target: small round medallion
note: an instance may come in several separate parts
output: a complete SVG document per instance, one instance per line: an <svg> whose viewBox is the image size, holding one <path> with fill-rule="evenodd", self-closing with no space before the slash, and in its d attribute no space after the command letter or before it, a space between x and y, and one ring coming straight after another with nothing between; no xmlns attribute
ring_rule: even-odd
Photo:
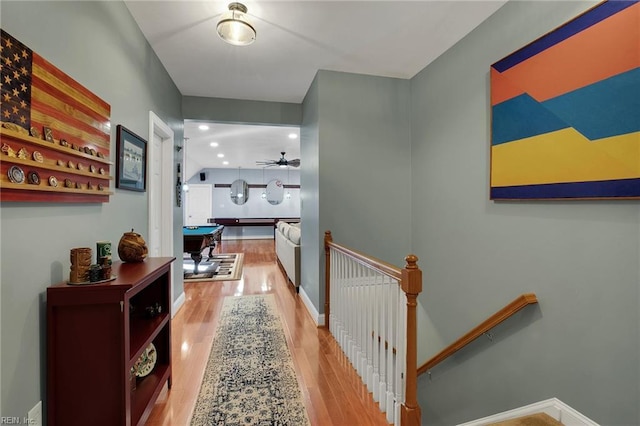
<svg viewBox="0 0 640 426"><path fill-rule="evenodd" d="M40 179L39 174L35 171L29 171L27 175L28 182L31 184L38 185L40 184Z"/></svg>
<svg viewBox="0 0 640 426"><path fill-rule="evenodd" d="M49 185L53 187L57 187L58 185L58 181L56 177L54 176L50 176L48 180L49 181Z"/></svg>
<svg viewBox="0 0 640 426"><path fill-rule="evenodd" d="M17 166L12 166L8 171L8 177L11 182L16 183L23 183L25 179L24 171L19 167Z"/></svg>

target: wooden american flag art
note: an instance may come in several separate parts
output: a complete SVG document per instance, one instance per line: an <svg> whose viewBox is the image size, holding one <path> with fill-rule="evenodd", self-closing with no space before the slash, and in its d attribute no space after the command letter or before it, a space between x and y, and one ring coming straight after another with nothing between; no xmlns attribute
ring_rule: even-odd
<svg viewBox="0 0 640 426"><path fill-rule="evenodd" d="M1 58L0 69L1 87L0 118L2 125L3 160L1 201L60 201L101 202L108 201L110 173L110 105L104 101L5 31L1 30L0 54ZM46 179L37 185L18 186L7 181L8 162L25 170L34 169L42 178L53 176L54 180L66 184L57 186L50 185ZM31 158L19 158L15 160L8 154L8 150L17 151L23 147L27 153L39 152L45 160L36 165ZM54 140L46 141L42 136L48 128Z"/></svg>

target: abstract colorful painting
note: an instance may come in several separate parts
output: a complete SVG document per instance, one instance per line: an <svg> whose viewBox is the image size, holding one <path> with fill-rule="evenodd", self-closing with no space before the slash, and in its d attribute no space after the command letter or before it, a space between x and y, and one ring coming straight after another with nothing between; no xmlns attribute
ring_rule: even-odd
<svg viewBox="0 0 640 426"><path fill-rule="evenodd" d="M491 157L491 199L618 199L640 198L640 2L636 1L608 1L601 3L569 22L492 65L490 69L492 118Z"/></svg>

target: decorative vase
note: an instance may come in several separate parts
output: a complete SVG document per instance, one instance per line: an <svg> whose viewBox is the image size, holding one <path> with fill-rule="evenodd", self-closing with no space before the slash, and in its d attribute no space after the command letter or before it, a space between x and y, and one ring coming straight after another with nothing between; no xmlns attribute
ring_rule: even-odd
<svg viewBox="0 0 640 426"><path fill-rule="evenodd" d="M132 228L131 232L125 232L119 242L118 249L118 254L121 260L125 262L142 262L147 257L148 249L145 241L139 233L135 233Z"/></svg>

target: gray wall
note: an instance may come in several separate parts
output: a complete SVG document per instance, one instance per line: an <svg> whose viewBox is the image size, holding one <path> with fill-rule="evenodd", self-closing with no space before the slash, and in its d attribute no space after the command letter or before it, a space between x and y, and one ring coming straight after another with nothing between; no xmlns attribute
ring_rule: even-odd
<svg viewBox="0 0 640 426"><path fill-rule="evenodd" d="M301 286L318 311L324 312L324 297L320 299L320 294L324 295L324 282L319 275L325 268L320 262L324 255L322 248L324 232L320 227L320 202L318 194L319 180L319 142L320 138L319 123L320 119L319 102L318 77L317 73L303 101L303 117L300 132L300 138L301 158L305 160L300 172L301 196Z"/></svg>
<svg viewBox="0 0 640 426"><path fill-rule="evenodd" d="M302 139L303 144L310 143L317 152L317 162L310 171L304 171L301 179L303 190L303 222L308 219L304 216L307 207L318 208L318 223L303 223L303 242L318 245L318 251L312 249L303 254L302 287L321 314L324 310L324 254L322 250L324 231L331 230L336 242L367 253L392 264L402 266L410 244L410 170L409 81L397 79L326 71L319 71L303 104L304 113ZM311 190L306 184L315 184L317 179L317 206L306 206ZM318 240L307 239L307 226L313 226L312 235L318 235ZM314 261L319 263L319 274L315 273L316 267L309 265Z"/></svg>
<svg viewBox="0 0 640 426"><path fill-rule="evenodd" d="M302 117L302 104L260 101L184 96L182 102L182 109L185 119L235 123L269 124L274 125L300 125Z"/></svg>
<svg viewBox="0 0 640 426"><path fill-rule="evenodd" d="M106 204L1 203L0 209L2 215L1 300L2 416L26 416L28 410L45 397L45 356L46 352L45 325L46 287L68 279L70 249L79 246L95 247L95 241L107 239L116 246L123 233L133 228L145 235L148 225L148 211L147 194L117 190L113 182L110 187L115 193ZM2 0L2 28L48 60L111 105L112 141L111 160L115 162L115 125L122 124L139 135L148 135L148 116L151 109L174 130L175 141L182 142L181 96L141 33L124 4L120 2L13 2ZM182 217L177 208L174 234L180 235ZM182 294L181 267L176 266L180 282L176 295ZM176 252L180 252L181 240L176 239Z"/></svg>
<svg viewBox="0 0 640 426"><path fill-rule="evenodd" d="M491 202L488 193L490 130L489 65L584 11L592 2L510 2L411 81L412 113L412 137L413 249L423 260L424 290L420 298L428 326L420 328L420 337L427 341L424 361L519 295L533 291L540 301L493 330L494 342L482 338L432 370L431 381L426 374L419 378L419 393L424 425L451 425L553 397L558 398L603 425L640 425L639 402L640 365L639 358L640 204L636 201L615 201Z"/></svg>

